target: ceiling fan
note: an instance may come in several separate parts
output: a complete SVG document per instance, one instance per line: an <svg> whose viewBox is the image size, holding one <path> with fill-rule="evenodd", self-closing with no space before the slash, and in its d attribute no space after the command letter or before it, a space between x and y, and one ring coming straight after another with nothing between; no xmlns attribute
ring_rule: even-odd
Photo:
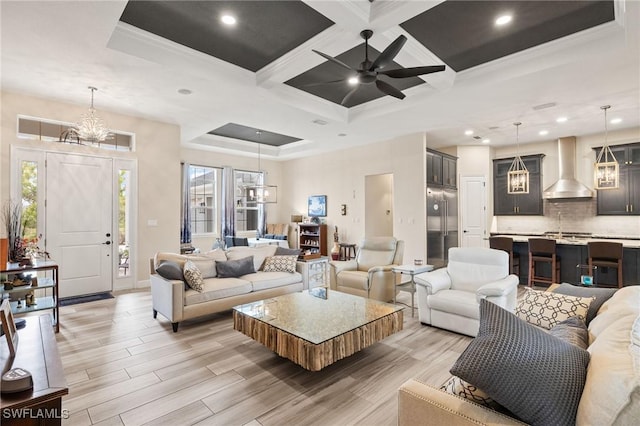
<svg viewBox="0 0 640 426"><path fill-rule="evenodd" d="M388 46L384 50L372 63L368 56L368 41L373 34L373 30L362 30L360 34L365 41L365 58L358 68L354 68L335 58L319 51L313 49L313 51L327 60L351 71L355 71L357 80L353 80L355 87L348 92L341 102L341 105L345 105L351 97L359 88L361 84L370 84L375 83L377 89L386 94L404 100L405 96L401 91L390 84L378 78L379 75L385 75L392 78L408 78L426 74L444 71L446 66L442 65L414 67L385 70L384 68L390 64L406 42L407 38L402 34ZM313 83L308 86L336 83L351 80L351 78L319 83Z"/></svg>

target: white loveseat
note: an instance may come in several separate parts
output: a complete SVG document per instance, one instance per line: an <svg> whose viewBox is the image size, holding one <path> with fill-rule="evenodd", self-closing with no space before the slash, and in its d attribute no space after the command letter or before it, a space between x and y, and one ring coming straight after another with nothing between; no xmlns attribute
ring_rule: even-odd
<svg viewBox="0 0 640 426"><path fill-rule="evenodd" d="M218 249L199 255L184 255L158 252L150 262L150 276L154 319L159 312L172 323L173 331L176 332L181 321L230 309L234 306L303 290L302 274L295 272L266 272L261 269L267 256L274 256L277 246L268 245L259 247L250 247L242 246L232 247L225 251ZM199 292L188 287L183 280L168 280L155 271L162 261L172 261L183 267L186 260L191 260L200 270L204 279L203 291ZM256 272L233 278L221 278L217 276L215 262L241 259L252 255Z"/></svg>
<svg viewBox="0 0 640 426"><path fill-rule="evenodd" d="M628 426L640 424L640 286L627 286L619 290L599 308L597 315L588 325L588 350L590 358L586 374L586 381L578 407L576 421L577 426L606 425ZM415 379L410 379L400 387L398 397L398 426L434 425L522 425L523 423L514 418L475 403L456 395L451 394ZM556 403L550 399L549 404Z"/></svg>
<svg viewBox="0 0 640 426"><path fill-rule="evenodd" d="M477 336L479 324L479 301L484 298L491 302L512 312L516 307L518 279L515 275L509 273L509 255L504 251L486 248L450 248L449 253L449 261L447 267L415 276L417 292L419 319L421 323L472 336Z"/></svg>

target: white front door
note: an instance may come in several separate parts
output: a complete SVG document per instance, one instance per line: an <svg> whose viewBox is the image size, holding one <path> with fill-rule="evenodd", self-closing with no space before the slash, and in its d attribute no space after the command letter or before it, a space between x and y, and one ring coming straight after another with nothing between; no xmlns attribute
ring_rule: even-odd
<svg viewBox="0 0 640 426"><path fill-rule="evenodd" d="M463 176L461 179L461 191L460 195L462 239L461 244L462 247L487 247L486 238L487 238L486 227L486 183L484 177L467 177Z"/></svg>
<svg viewBox="0 0 640 426"><path fill-rule="evenodd" d="M58 261L60 273L59 297L66 297L112 291L112 199L112 159L57 153L47 153L46 204L47 249L54 260Z"/></svg>

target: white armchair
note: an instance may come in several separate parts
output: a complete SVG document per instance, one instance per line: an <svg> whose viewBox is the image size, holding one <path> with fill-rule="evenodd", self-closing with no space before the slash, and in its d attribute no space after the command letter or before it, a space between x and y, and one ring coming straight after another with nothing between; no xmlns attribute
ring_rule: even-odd
<svg viewBox="0 0 640 426"><path fill-rule="evenodd" d="M392 267L402 264L404 242L391 237L371 237L363 240L359 246L356 258L348 261L338 261L330 262L330 284L332 289L352 294L384 301L390 301L394 299L395 283Z"/></svg>
<svg viewBox="0 0 640 426"><path fill-rule="evenodd" d="M475 337L479 327L479 301L484 298L512 312L516 307L518 276L509 273L509 255L504 251L486 248L450 248L449 253L449 262L446 268L442 268L434 271L416 275L419 322Z"/></svg>

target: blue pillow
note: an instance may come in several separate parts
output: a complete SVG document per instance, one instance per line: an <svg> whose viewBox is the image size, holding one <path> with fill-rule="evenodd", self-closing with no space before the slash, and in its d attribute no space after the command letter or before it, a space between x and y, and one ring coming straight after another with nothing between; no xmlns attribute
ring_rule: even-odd
<svg viewBox="0 0 640 426"><path fill-rule="evenodd" d="M253 260L253 256L249 256L247 257L235 260L221 261L216 261L215 264L218 277L223 278L239 277L245 275L256 272L254 266Z"/></svg>

